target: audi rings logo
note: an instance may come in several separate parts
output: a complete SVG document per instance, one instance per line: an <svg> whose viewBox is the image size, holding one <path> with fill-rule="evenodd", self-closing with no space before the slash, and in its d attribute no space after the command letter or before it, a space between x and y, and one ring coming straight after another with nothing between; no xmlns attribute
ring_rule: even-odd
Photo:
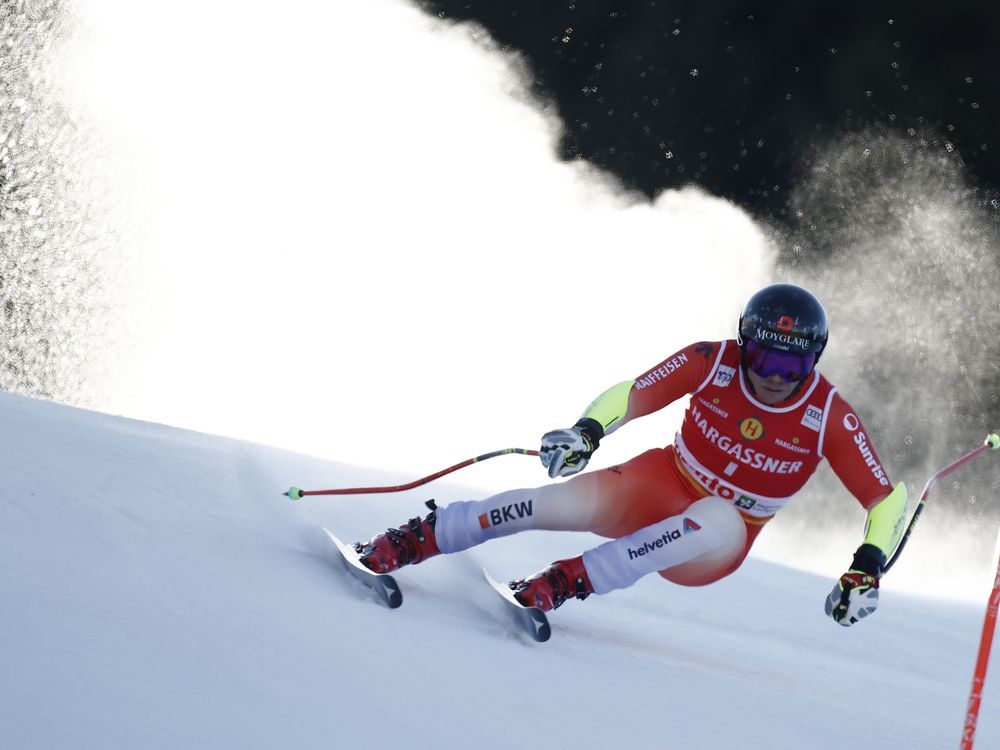
<svg viewBox="0 0 1000 750"><path fill-rule="evenodd" d="M849 431L854 432L858 430L860 426L860 423L856 415L852 413L847 413L843 419L843 426Z"/></svg>

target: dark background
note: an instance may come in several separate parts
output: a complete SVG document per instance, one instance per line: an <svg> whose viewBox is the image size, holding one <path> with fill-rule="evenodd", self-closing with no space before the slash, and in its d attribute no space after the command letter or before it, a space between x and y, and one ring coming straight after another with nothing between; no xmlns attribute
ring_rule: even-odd
<svg viewBox="0 0 1000 750"><path fill-rule="evenodd" d="M895 132L963 167L980 204L989 206L1000 178L1000 160L995 134L1000 89L995 58L1000 12L980 3L927 4L796 2L672 2L661 0L612 0L547 2L536 0L421 0L424 11L445 19L477 21L504 47L524 54L531 68L536 94L555 105L565 127L559 148L562 159L584 158L616 174L626 186L652 196L663 190L694 183L763 217L794 220L791 191L798 178L811 168L817 148L847 131Z"/></svg>

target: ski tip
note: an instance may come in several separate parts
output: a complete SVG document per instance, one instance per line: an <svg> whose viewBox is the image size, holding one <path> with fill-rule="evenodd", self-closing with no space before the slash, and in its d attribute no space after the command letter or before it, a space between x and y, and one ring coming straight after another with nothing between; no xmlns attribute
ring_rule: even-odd
<svg viewBox="0 0 1000 750"><path fill-rule="evenodd" d="M501 582L495 579L486 568L481 568L481 571L485 579L490 585L494 589L505 598L509 599L516 604L516 600L514 600L509 585Z"/></svg>

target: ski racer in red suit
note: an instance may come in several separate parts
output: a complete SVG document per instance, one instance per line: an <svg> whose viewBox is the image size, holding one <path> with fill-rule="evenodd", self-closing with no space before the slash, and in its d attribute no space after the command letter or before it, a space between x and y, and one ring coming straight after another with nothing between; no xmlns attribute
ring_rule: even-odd
<svg viewBox="0 0 1000 750"><path fill-rule="evenodd" d="M740 317L737 340L692 343L636 378L611 387L592 403L573 427L550 432L542 437L540 456L551 478L578 475L566 482L504 492L483 500L452 503L356 546L362 563L376 572L388 572L439 554L457 552L494 538L532 529L591 531L610 540L512 585L519 602L548 611L573 597L581 599L632 585L641 577L655 572L673 583L691 586L710 584L738 569L763 526L801 489L823 458L868 514L865 535L849 567L826 599L826 614L848 627L877 608L879 575L900 538L906 507L906 485L892 485L855 410L815 368L828 340L826 311L811 293L793 284L775 284L758 291L747 303ZM625 463L595 472L579 474L601 442L623 425L690 395L682 426L670 446L650 449Z"/></svg>

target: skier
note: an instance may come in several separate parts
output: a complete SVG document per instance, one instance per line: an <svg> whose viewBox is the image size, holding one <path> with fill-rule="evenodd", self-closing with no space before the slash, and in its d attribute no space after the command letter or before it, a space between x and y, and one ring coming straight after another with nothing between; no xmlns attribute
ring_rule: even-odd
<svg viewBox="0 0 1000 750"><path fill-rule="evenodd" d="M761 529L802 487L823 458L868 513L864 539L826 601L825 612L846 627L876 610L881 570L900 538L906 509L906 485L892 485L855 410L815 368L828 341L826 311L809 291L791 284L773 284L753 294L740 315L737 340L695 343L678 351L636 379L614 385L592 402L574 426L543 435L539 455L551 478L575 476L565 482L503 492L483 500L452 503L356 546L365 567L383 574L443 553L455 553L495 538L530 529L589 531L611 539L573 559L561 560L533 576L510 584L519 603L549 611L573 597L580 599L633 585L642 576L655 572L673 583L690 586L710 584L738 569ZM680 429L671 446L650 449L623 464L580 475L602 440L631 420L653 412L690 393L691 397Z"/></svg>

